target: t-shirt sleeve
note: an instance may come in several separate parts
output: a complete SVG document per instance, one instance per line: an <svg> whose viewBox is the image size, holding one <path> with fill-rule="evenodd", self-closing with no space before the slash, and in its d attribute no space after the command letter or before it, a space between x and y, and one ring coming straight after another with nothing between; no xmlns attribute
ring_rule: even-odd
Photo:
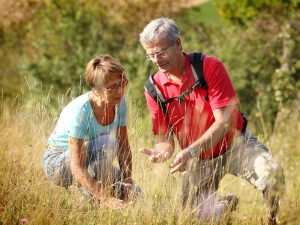
<svg viewBox="0 0 300 225"><path fill-rule="evenodd" d="M152 126L153 134L156 135L161 135L166 134L169 132L168 125L168 120L166 116L155 100L150 96L146 90L145 91L144 95L145 94L147 105L151 115L152 121Z"/></svg>
<svg viewBox="0 0 300 225"><path fill-rule="evenodd" d="M220 108L231 105L238 105L238 99L233 87L233 85L228 73L222 62L215 58L210 56L204 58L204 73L205 79L208 85L208 91L210 103L212 109Z"/></svg>
<svg viewBox="0 0 300 225"><path fill-rule="evenodd" d="M117 125L120 126L126 126L127 109L127 106L125 96L123 96L121 103L117 105L118 109L117 111L118 113Z"/></svg>
<svg viewBox="0 0 300 225"><path fill-rule="evenodd" d="M68 112L65 112L66 124L68 136L80 139L84 139L87 133L88 127L88 112L83 108L78 108L76 109L74 108Z"/></svg>

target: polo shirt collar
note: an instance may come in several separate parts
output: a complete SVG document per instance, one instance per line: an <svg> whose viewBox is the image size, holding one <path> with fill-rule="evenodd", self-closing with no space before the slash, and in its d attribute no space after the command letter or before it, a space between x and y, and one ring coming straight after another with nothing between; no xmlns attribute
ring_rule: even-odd
<svg viewBox="0 0 300 225"><path fill-rule="evenodd" d="M162 74L162 76L160 76L160 79L161 85L166 85L164 84L170 83L170 81L167 76L168 75L159 71L158 73Z"/></svg>

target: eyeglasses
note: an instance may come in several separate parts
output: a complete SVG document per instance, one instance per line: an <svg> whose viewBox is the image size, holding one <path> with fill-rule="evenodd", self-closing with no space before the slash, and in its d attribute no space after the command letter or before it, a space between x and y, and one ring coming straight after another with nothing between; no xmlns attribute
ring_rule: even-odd
<svg viewBox="0 0 300 225"><path fill-rule="evenodd" d="M168 49L174 45L174 43L171 44L167 47L161 51L154 53L149 54L145 54L145 58L148 60L152 60L156 58L154 57L166 57L168 53Z"/></svg>
<svg viewBox="0 0 300 225"><path fill-rule="evenodd" d="M120 88L124 88L128 83L128 81L129 80L125 79L123 80L118 84L114 85L110 87L104 87L104 89L108 91L110 93L112 93L116 91Z"/></svg>

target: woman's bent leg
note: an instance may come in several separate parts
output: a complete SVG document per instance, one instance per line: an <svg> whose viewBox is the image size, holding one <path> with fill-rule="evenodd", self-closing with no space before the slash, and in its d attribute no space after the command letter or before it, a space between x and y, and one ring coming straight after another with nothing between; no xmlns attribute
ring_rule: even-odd
<svg viewBox="0 0 300 225"><path fill-rule="evenodd" d="M52 181L57 185L61 186L66 187L70 186L72 184L73 178L70 166L70 161L68 151L64 151L64 150L51 147L48 147L44 155L44 170L46 175L48 179Z"/></svg>

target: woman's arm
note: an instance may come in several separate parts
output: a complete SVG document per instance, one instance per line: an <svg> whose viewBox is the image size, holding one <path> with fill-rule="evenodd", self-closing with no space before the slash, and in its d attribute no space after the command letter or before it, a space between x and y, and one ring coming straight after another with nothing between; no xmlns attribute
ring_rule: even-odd
<svg viewBox="0 0 300 225"><path fill-rule="evenodd" d="M118 136L117 136L119 147L118 155L118 159L122 175L123 180L126 185L125 186L125 201L129 201L131 200L133 196L132 187L133 182L132 177L132 155L131 150L128 139L127 128L126 126L120 126L119 129Z"/></svg>
<svg viewBox="0 0 300 225"><path fill-rule="evenodd" d="M71 163L70 161L71 169L72 173L75 180L79 182L84 188L86 188L89 193L93 195L97 200L102 201L108 201L109 206L116 207L121 207L122 201L122 200L117 199L110 196L105 195L101 189L101 185L97 183L97 180L92 177L88 172L86 168L87 157L87 153L86 149L84 145L84 140L75 138L69 137L69 145L70 155Z"/></svg>
<svg viewBox="0 0 300 225"><path fill-rule="evenodd" d="M128 139L127 128L126 126L120 126L119 129L118 136L117 136L119 147L118 155L118 159L123 178L124 182L130 184L132 184L132 155L131 150Z"/></svg>

